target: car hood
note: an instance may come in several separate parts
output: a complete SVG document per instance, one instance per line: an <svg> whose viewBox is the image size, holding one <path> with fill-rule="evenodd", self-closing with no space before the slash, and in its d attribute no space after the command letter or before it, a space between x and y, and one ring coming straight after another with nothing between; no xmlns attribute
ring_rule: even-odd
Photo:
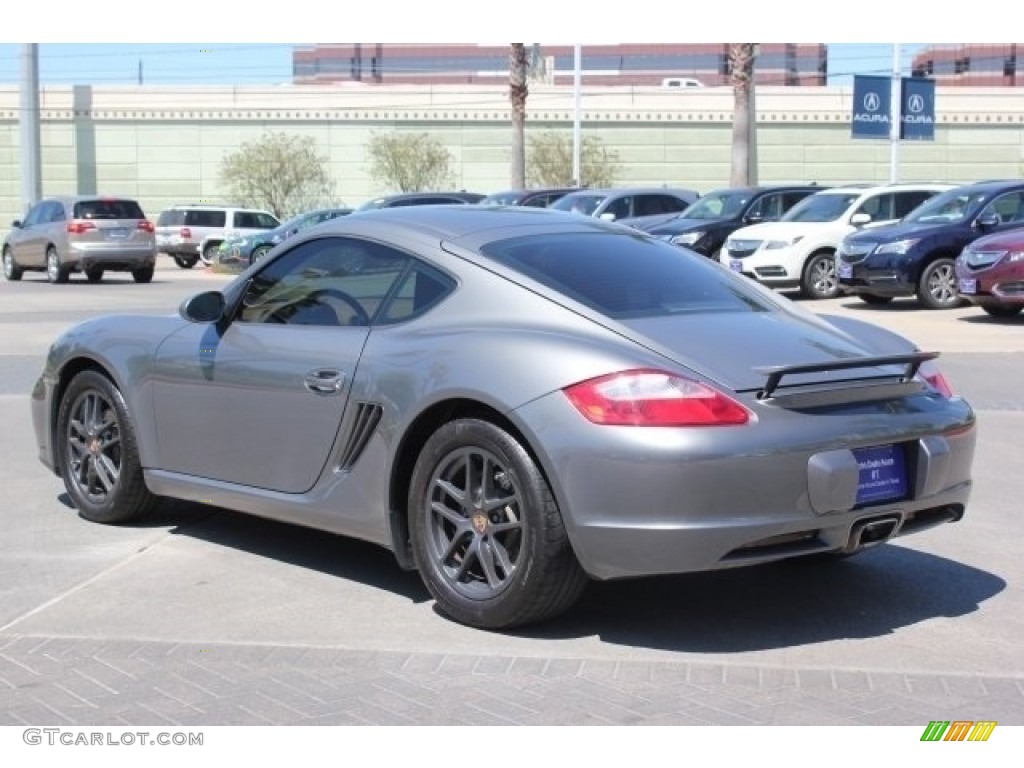
<svg viewBox="0 0 1024 768"><path fill-rule="evenodd" d="M856 358L908 353L915 350L912 343L892 333L858 321L851 324L854 332L815 316L804 316L795 312L777 311L773 312L729 312L684 316L633 319L624 322L642 345L647 338L656 350L688 368L736 391L757 390L765 384L766 376L756 368L805 364L824 364ZM880 375L884 372L878 368L867 370L843 370L786 377L786 384L830 381L865 375Z"/></svg>
<svg viewBox="0 0 1024 768"><path fill-rule="evenodd" d="M862 242L885 243L911 238L921 238L953 229L958 229L961 225L946 223L931 223L902 222L851 234L848 238L853 242Z"/></svg>
<svg viewBox="0 0 1024 768"><path fill-rule="evenodd" d="M757 224L739 229L729 237L733 240L790 240L797 237L805 237L834 232L843 232L850 228L840 221L822 222L785 222L777 221Z"/></svg>

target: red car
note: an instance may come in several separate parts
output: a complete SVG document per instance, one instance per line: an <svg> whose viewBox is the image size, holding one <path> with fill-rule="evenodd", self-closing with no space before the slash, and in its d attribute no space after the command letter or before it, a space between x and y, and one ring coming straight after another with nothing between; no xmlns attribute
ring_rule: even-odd
<svg viewBox="0 0 1024 768"><path fill-rule="evenodd" d="M1018 229L979 238L966 246L955 262L959 293L973 304L979 306L992 317L1012 317L1024 310L1024 229Z"/></svg>

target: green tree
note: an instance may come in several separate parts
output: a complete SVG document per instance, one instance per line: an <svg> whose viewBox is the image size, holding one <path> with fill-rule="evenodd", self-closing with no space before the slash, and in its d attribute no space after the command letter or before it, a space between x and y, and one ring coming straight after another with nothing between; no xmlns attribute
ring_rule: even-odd
<svg viewBox="0 0 1024 768"><path fill-rule="evenodd" d="M222 162L220 172L221 181L239 204L267 209L281 219L304 210L335 203L333 196L334 186L326 168L326 158L318 155L314 137L296 135L280 132L269 132L256 140L242 143L237 151L226 156Z"/></svg>
<svg viewBox="0 0 1024 768"><path fill-rule="evenodd" d="M453 158L449 151L436 139L425 133L419 134L393 132L393 133L372 133L367 149L371 161L370 174L373 179L390 189L400 192L442 191L454 187L452 167Z"/></svg>
<svg viewBox="0 0 1024 768"><path fill-rule="evenodd" d="M594 136L584 136L580 148L581 180L573 180L573 143L571 135L548 131L531 137L529 143L528 164L528 176L532 184L540 186L567 186L581 182L594 187L614 186L619 170L618 153L604 146L600 139Z"/></svg>
<svg viewBox="0 0 1024 768"><path fill-rule="evenodd" d="M525 155L525 120L528 91L527 78L527 52L524 43L511 44L510 53L510 83L509 96L511 107L512 137L511 148L511 187L517 189L525 187L526 182Z"/></svg>

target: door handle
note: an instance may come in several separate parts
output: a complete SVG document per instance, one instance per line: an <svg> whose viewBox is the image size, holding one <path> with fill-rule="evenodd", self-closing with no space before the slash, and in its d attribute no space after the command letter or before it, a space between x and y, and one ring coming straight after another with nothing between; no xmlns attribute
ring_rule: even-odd
<svg viewBox="0 0 1024 768"><path fill-rule="evenodd" d="M344 379L344 374L336 369L319 369L308 372L304 378L303 383L306 389L316 394L328 396L338 394L341 390Z"/></svg>

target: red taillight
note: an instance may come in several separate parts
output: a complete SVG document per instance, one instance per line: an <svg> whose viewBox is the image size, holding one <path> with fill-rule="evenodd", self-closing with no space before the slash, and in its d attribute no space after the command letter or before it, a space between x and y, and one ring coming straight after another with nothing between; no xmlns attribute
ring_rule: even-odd
<svg viewBox="0 0 1024 768"><path fill-rule="evenodd" d="M82 234L89 230L92 230L96 228L94 223L90 221L77 220L73 220L68 222L66 229L69 234Z"/></svg>
<svg viewBox="0 0 1024 768"><path fill-rule="evenodd" d="M139 220L137 227L140 230L151 233L154 232L154 225L148 220Z"/></svg>
<svg viewBox="0 0 1024 768"><path fill-rule="evenodd" d="M948 399L954 396L953 390L944 376L933 362L927 361L921 365L918 375L927 385L937 393Z"/></svg>
<svg viewBox="0 0 1024 768"><path fill-rule="evenodd" d="M658 370L632 370L599 377L575 384L563 390L567 397L586 419L597 424L629 426L701 426L740 425L749 422L750 414L741 404L702 383Z"/></svg>
<svg viewBox="0 0 1024 768"><path fill-rule="evenodd" d="M192 236L191 232L189 228L185 227L180 230L180 238L183 240L190 240Z"/></svg>

